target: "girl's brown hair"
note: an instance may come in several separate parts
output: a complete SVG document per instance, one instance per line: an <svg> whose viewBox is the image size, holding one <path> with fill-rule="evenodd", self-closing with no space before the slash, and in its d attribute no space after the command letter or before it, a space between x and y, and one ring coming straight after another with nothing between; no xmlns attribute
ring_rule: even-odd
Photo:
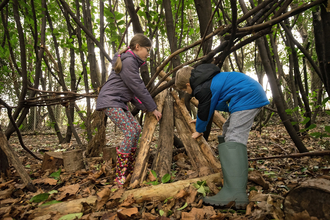
<svg viewBox="0 0 330 220"><path fill-rule="evenodd" d="M120 55L125 52L129 49L134 50L136 46L136 44L138 44L142 47L151 47L151 41L147 37L140 33L137 34L136 33L132 39L131 39L130 43L129 48L127 47L119 52L118 54ZM118 56L116 61L114 67L115 72L118 74L121 72L122 68L122 63L121 58L122 57Z"/></svg>

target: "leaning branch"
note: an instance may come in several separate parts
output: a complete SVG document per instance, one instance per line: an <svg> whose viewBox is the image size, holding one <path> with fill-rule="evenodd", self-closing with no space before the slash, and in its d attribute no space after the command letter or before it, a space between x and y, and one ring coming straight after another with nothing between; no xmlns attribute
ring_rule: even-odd
<svg viewBox="0 0 330 220"><path fill-rule="evenodd" d="M8 112L8 116L17 133L19 140L20 143L23 148L24 149L29 153L35 158L39 160L43 160L38 157L25 146L22 139L22 136L15 122L15 121L12 116L12 110L10 106L0 98L0 104L1 104L6 107Z"/></svg>

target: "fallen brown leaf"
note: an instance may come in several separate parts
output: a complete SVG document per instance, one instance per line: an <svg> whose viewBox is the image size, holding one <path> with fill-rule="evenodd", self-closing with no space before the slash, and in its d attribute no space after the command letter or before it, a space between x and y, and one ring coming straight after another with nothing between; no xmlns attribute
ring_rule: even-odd
<svg viewBox="0 0 330 220"><path fill-rule="evenodd" d="M123 202L123 203L118 206L120 207L126 207L132 205L134 202L135 204L134 195L132 194L128 196Z"/></svg>
<svg viewBox="0 0 330 220"><path fill-rule="evenodd" d="M58 189L60 190L58 191L62 192L57 196L56 200L59 201L60 201L66 197L67 195L71 196L69 195L75 195L79 189L80 187L80 185L78 184L73 184L75 185L70 185L64 186Z"/></svg>
<svg viewBox="0 0 330 220"><path fill-rule="evenodd" d="M39 178L41 179L37 179L33 180L33 184L44 184L55 185L57 184L57 180L52 178Z"/></svg>
<svg viewBox="0 0 330 220"><path fill-rule="evenodd" d="M123 209L118 209L117 213L118 212L123 215L131 217L133 215L138 214L138 208L134 207L135 208Z"/></svg>
<svg viewBox="0 0 330 220"><path fill-rule="evenodd" d="M104 205L108 200L110 196L111 192L112 191L108 188L104 188L103 190L97 193L98 198L97 201L96 206L96 210L99 211Z"/></svg>
<svg viewBox="0 0 330 220"><path fill-rule="evenodd" d="M196 188L194 186L190 185L188 191L188 196L186 201L188 204L192 204L195 200L197 193L198 193Z"/></svg>

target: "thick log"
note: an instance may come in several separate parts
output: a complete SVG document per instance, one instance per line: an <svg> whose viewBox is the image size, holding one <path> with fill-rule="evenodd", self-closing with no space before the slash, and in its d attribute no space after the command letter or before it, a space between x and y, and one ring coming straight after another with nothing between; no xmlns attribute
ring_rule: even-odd
<svg viewBox="0 0 330 220"><path fill-rule="evenodd" d="M34 210L30 216L29 215L29 219L33 219L40 216L44 216L47 215L52 212L55 213L57 212L64 215L67 214L75 213L79 213L84 211L84 205L82 204L87 204L91 206L95 205L95 204L97 200L97 196L90 196L90 197L79 199L73 200L66 202L58 203L50 205L45 206L41 206Z"/></svg>
<svg viewBox="0 0 330 220"><path fill-rule="evenodd" d="M153 164L151 169L156 172L158 177L162 178L165 174L169 174L171 169L172 159L173 147L174 131L173 108L173 98L169 93L166 97L163 111L163 115L160 123L159 138L157 147L158 151L154 159Z"/></svg>
<svg viewBox="0 0 330 220"><path fill-rule="evenodd" d="M191 136L192 134L185 120L177 106L177 104L174 105L175 119L175 125L179 134L179 136L183 143L187 153L189 157L194 170L198 171L199 176L203 176L208 175L213 172L209 169L209 164L205 158L197 142Z"/></svg>
<svg viewBox="0 0 330 220"><path fill-rule="evenodd" d="M222 176L220 173L217 173L210 175L196 178L192 179L183 180L171 183L166 184L162 184L135 189L126 191L124 192L120 201L121 202L126 199L129 195L133 194L134 198L137 203L140 203L146 201L155 201L153 200L163 201L168 198L170 197L174 197L180 190L186 188L184 187L189 187L190 184L195 183L198 181L217 182L215 183L222 181Z"/></svg>
<svg viewBox="0 0 330 220"><path fill-rule="evenodd" d="M290 220L297 219L298 212L300 216L299 220L300 219L310 219L310 217L317 217L317 219L330 219L330 180L319 178L321 179L314 179L308 180L304 182L300 185L292 189L287 195L284 201L284 212L286 216L286 219Z"/></svg>
<svg viewBox="0 0 330 220"><path fill-rule="evenodd" d="M53 172L58 169L62 166L64 165L63 160L63 156L62 152L46 152L44 155L43 161L41 169L44 171L48 169L51 171L49 172Z"/></svg>
<svg viewBox="0 0 330 220"><path fill-rule="evenodd" d="M201 136L196 139L206 159L210 164L214 170L216 172L220 172L221 166L220 162L219 161L215 156L214 152L213 151L208 144L203 136ZM175 91L172 91L171 93L179 108L186 122L189 127L191 132L195 132L195 124L193 123L189 123L193 120L192 119L188 111L183 103L179 98Z"/></svg>
<svg viewBox="0 0 330 220"><path fill-rule="evenodd" d="M142 177L146 176L145 175L150 146L155 129L158 122L154 115L153 116L152 112L148 112L145 117L145 122L143 128L140 144L139 151L136 160L134 169L130 183L130 187L134 188L138 186L140 182L140 178L142 183L143 182ZM164 91L160 93L155 97L155 101L157 105L158 112L162 112L165 99L165 98L167 94L167 90L164 90Z"/></svg>
<svg viewBox="0 0 330 220"><path fill-rule="evenodd" d="M77 150L66 151L68 152L63 152L63 161L64 167L66 172L74 172L81 169L84 169L85 167L83 159L83 150L79 149L75 149Z"/></svg>
<svg viewBox="0 0 330 220"><path fill-rule="evenodd" d="M7 139L3 132L0 131L0 147L15 168L17 172L26 186L27 189L36 193L37 189L33 184L31 179L18 157L15 153L13 149L9 146Z"/></svg>
<svg viewBox="0 0 330 220"><path fill-rule="evenodd" d="M222 127L226 120L226 119L222 117L220 113L217 111L215 111L214 114L213 119L213 123L216 124L222 131ZM198 107L198 101L197 99L193 97L190 101L194 106ZM161 71L159 75L161 77L163 77L167 74L163 71ZM168 76L165 80L168 81L172 80L172 78Z"/></svg>

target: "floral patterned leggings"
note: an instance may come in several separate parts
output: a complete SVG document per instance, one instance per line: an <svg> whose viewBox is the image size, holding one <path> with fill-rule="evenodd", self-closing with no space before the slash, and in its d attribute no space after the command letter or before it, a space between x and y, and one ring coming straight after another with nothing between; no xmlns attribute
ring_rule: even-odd
<svg viewBox="0 0 330 220"><path fill-rule="evenodd" d="M110 118L113 123L121 129L125 136L124 140L122 142L119 147L119 151L122 153L130 153L132 148L138 147L137 146L138 142L141 131L142 130L140 125L131 113L130 111L125 111L121 108L107 108L104 110L106 115Z"/></svg>

